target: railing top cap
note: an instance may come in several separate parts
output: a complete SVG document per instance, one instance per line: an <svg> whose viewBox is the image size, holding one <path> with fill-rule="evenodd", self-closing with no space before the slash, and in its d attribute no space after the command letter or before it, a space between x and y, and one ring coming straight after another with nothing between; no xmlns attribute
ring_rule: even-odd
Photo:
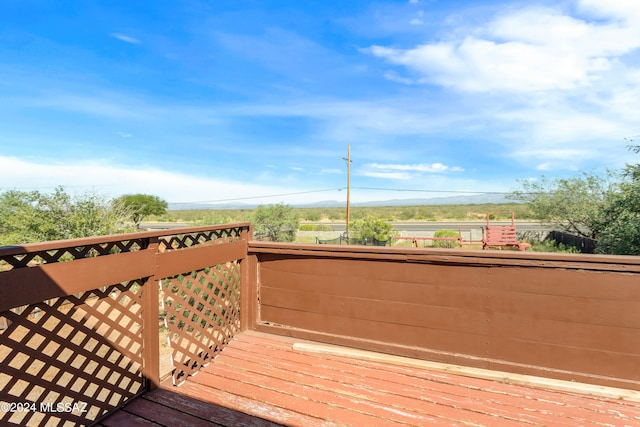
<svg viewBox="0 0 640 427"><path fill-rule="evenodd" d="M237 228L250 229L252 223L246 222L240 223L215 225L159 230L128 233L116 234L64 240L50 241L0 247L0 256L10 256L18 254L60 249L66 248L132 240L153 238L176 235Z"/></svg>
<svg viewBox="0 0 640 427"><path fill-rule="evenodd" d="M431 259L452 262L467 262L478 263L481 259L483 263L506 264L518 264L542 267L563 265L567 267L625 271L634 272L640 271L640 256L623 255L577 254L491 250L469 250L434 248L386 247L349 245L311 245L307 244L249 241L249 253L277 253L293 255L309 255L331 257L344 257L392 259L423 260L427 261Z"/></svg>

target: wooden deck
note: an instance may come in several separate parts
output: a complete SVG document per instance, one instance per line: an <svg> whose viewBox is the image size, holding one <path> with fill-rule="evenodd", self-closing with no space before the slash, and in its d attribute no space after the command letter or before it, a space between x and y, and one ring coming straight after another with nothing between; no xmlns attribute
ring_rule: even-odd
<svg viewBox="0 0 640 427"><path fill-rule="evenodd" d="M181 386L175 387L169 383L135 400L98 425L105 426L270 426L276 425L299 426L423 426L427 425L458 426L640 426L640 403L625 401L509 384L357 359L300 352L292 349L293 340L254 332L245 332L237 336L212 363Z"/></svg>

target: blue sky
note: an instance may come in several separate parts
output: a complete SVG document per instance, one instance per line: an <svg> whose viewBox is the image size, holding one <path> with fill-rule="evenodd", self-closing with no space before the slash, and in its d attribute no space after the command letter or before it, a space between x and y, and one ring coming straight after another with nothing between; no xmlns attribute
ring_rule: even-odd
<svg viewBox="0 0 640 427"><path fill-rule="evenodd" d="M451 0L367 1L112 1L73 2L67 1L0 0L0 190L15 189L48 191L61 184L72 192L94 191L109 196L138 192L156 194L171 202L222 202L237 198L250 203L298 203L345 199L347 146L352 145L352 201L444 196L458 192L509 192L526 179L573 176L582 171L600 173L636 161L625 146L640 133L640 9L636 0L498 1Z"/></svg>

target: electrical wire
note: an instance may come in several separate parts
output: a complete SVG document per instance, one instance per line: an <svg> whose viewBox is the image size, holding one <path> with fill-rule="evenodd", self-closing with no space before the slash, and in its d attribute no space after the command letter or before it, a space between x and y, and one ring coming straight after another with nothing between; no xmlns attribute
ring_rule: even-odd
<svg viewBox="0 0 640 427"><path fill-rule="evenodd" d="M213 200L203 201L179 202L175 202L171 203L172 205L191 204L205 204L238 201L259 199L286 196L298 195L315 193L326 192L340 191L346 189L346 186L341 188L329 189L313 190L297 192L285 193L268 195L254 196L235 198Z"/></svg>
<svg viewBox="0 0 640 427"><path fill-rule="evenodd" d="M212 204L228 202L234 202L267 198L297 195L325 192L330 192L346 190L348 187L343 187L339 188L314 190L266 195L256 196L252 196L214 200L200 201L176 202L170 203L173 205L200 204ZM450 190L407 189L395 188L362 187L351 187L352 189L361 190L389 191L400 192L440 193L467 194L490 194L503 195L510 194L509 192L487 191L472 191Z"/></svg>
<svg viewBox="0 0 640 427"><path fill-rule="evenodd" d="M371 187L352 187L352 189L366 190L385 191L408 192L438 193L444 193L467 194L510 194L510 192L486 191L473 191L451 190L432 190L410 189L382 188Z"/></svg>

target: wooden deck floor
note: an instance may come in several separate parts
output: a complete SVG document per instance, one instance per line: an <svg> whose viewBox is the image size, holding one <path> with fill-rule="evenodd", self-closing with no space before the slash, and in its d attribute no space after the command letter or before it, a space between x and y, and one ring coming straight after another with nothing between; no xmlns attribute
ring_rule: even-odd
<svg viewBox="0 0 640 427"><path fill-rule="evenodd" d="M273 336L255 333L243 333L236 337L218 357L203 370L180 387L168 384L137 399L103 422L102 426L343 426L457 426L640 426L640 403L520 386L381 363L293 351L290 341Z"/></svg>

